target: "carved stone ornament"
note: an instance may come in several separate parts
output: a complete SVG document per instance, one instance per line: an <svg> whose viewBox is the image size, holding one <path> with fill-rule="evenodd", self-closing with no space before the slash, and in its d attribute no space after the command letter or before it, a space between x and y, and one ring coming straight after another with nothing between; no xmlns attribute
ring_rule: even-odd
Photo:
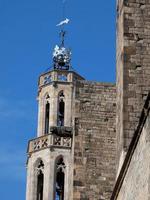
<svg viewBox="0 0 150 200"><path fill-rule="evenodd" d="M44 165L43 161L40 161L37 167L36 166L36 171L37 175L42 174L40 173L44 173Z"/></svg>
<svg viewBox="0 0 150 200"><path fill-rule="evenodd" d="M61 158L59 162L57 163L56 167L57 171L60 171L65 172L65 168L66 168L65 164L62 158Z"/></svg>

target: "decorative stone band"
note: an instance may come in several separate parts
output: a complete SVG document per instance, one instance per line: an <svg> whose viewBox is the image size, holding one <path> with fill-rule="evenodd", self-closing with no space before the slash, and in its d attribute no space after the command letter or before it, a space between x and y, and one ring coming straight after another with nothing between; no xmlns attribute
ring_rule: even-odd
<svg viewBox="0 0 150 200"><path fill-rule="evenodd" d="M50 70L47 72L40 75L39 81L38 86L39 84L39 90L42 87L44 87L48 85L52 85L55 86L53 85L59 83L68 84L73 83L78 80L84 80L84 78L80 76L80 75L73 71L73 69L69 71L63 70L65 71L60 70L56 70L56 69L54 70Z"/></svg>
<svg viewBox="0 0 150 200"><path fill-rule="evenodd" d="M64 137L53 134L50 134L40 137L37 138L29 141L28 146L28 148L27 153L31 153L37 151L47 148L55 147L56 148L71 148L72 144L72 138L70 137Z"/></svg>

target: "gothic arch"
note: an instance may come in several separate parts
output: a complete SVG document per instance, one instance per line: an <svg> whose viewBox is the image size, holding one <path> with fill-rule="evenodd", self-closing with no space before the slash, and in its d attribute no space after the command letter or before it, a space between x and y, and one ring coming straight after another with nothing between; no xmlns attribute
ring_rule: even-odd
<svg viewBox="0 0 150 200"><path fill-rule="evenodd" d="M60 155L56 158L55 163L55 168L54 175L55 173L54 186L55 186L54 189L54 200L58 199L63 200L64 200L64 196L65 184L65 170L66 166L64 162L64 159L62 155Z"/></svg>
<svg viewBox="0 0 150 200"><path fill-rule="evenodd" d="M46 91L44 95L43 96L44 101L45 99L49 99L50 97L49 93L47 92Z"/></svg>
<svg viewBox="0 0 150 200"><path fill-rule="evenodd" d="M47 134L49 133L49 127L50 113L50 103L47 101L45 105L45 124L44 133Z"/></svg>
<svg viewBox="0 0 150 200"><path fill-rule="evenodd" d="M33 165L34 169L36 168L40 161L42 161L44 165L45 162L43 158L39 157L38 157L34 163Z"/></svg>
<svg viewBox="0 0 150 200"><path fill-rule="evenodd" d="M45 114L44 119L44 134L48 134L49 132L49 127L50 113L50 96L47 91L44 96L44 103L43 101L44 107L44 116Z"/></svg>
<svg viewBox="0 0 150 200"><path fill-rule="evenodd" d="M55 159L55 165L56 165L58 161L62 158L64 161L64 156L60 154L61 155L58 155Z"/></svg>
<svg viewBox="0 0 150 200"><path fill-rule="evenodd" d="M36 191L35 195L36 193L36 200L43 200L43 196L44 182L44 163L42 159L40 158L39 158L35 161L34 166L34 176L35 176L34 178L35 182Z"/></svg>
<svg viewBox="0 0 150 200"><path fill-rule="evenodd" d="M64 91L65 90L61 90L58 92L58 96L59 96L63 95L65 98Z"/></svg>

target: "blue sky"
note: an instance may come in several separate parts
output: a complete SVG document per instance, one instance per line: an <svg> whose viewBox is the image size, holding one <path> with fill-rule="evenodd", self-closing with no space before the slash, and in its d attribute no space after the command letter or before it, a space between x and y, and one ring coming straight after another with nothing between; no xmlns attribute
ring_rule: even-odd
<svg viewBox="0 0 150 200"><path fill-rule="evenodd" d="M59 30L56 26L62 19L62 0L0 0L0 89L0 132L1 136L0 145L0 153L1 157L0 162L0 191L2 200L21 200L25 199L26 175L26 167L25 169L27 141L36 136L37 120L37 104L36 100L37 90L37 82L39 74L43 72L52 65L52 51L55 45L60 43L58 35ZM68 0L66 3L66 17L70 18L71 22L67 27L67 36L66 43L72 50L72 65L75 70L87 79L102 82L115 82L115 0L104 1L100 0Z"/></svg>

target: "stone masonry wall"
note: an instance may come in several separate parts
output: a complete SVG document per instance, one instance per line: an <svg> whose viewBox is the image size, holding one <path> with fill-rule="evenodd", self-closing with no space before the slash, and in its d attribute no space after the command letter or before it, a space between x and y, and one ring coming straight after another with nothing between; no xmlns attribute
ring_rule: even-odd
<svg viewBox="0 0 150 200"><path fill-rule="evenodd" d="M139 140L136 148L132 157L127 173L125 177L117 199L118 200L149 200L150 196L150 148L150 117L149 115L144 126Z"/></svg>
<svg viewBox="0 0 150 200"><path fill-rule="evenodd" d="M83 81L77 84L76 91L76 100L75 109L76 113L75 124L74 152L74 195L73 200L109 200L115 182L116 170L116 89L115 85L111 84L98 83Z"/></svg>
<svg viewBox="0 0 150 200"><path fill-rule="evenodd" d="M117 3L117 119L118 151L118 155L122 146L126 153L127 151L137 125L144 101L150 89L150 32L150 0L118 0Z"/></svg>

